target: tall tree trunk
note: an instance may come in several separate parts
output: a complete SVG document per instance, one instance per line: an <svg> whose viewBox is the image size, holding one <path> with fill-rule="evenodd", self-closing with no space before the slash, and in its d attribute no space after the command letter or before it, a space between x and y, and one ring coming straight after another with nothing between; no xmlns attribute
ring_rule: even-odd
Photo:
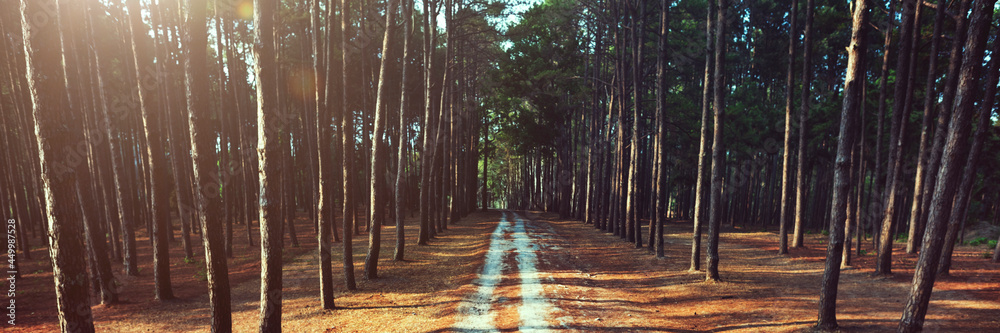
<svg viewBox="0 0 1000 333"><path fill-rule="evenodd" d="M404 221L404 209L406 182L406 149L408 142L408 125L406 117L409 102L408 93L410 86L408 82L409 67L408 63L410 55L412 27L413 0L403 0L402 8L403 22L403 52L402 57L403 61L401 79L401 86L399 120L399 130L397 160L397 171L395 181L394 202L396 229L396 241L393 259L398 262L404 260L405 244Z"/></svg>
<svg viewBox="0 0 1000 333"><path fill-rule="evenodd" d="M798 0L792 0L790 12L789 44L788 51L788 58L786 82L786 87L785 91L786 95L784 138L782 161L782 171L780 209L779 229L779 254L788 254L788 236L787 227L789 218L791 199L789 196L792 188L790 183L791 173L791 159L793 120L794 68L796 53L796 43L798 39L798 33L796 30Z"/></svg>
<svg viewBox="0 0 1000 333"><path fill-rule="evenodd" d="M954 206L949 218L948 226L941 257L937 270L938 275L949 275L953 250L961 228L965 223L966 219L964 215L968 213L968 209L977 176L977 169L980 156L987 133L991 128L990 123L995 101L998 84L1000 80L1000 60L996 57L991 57L988 69L985 90L979 110L973 142L962 174L961 184L956 195ZM992 54L1000 54L1000 43L994 42Z"/></svg>
<svg viewBox="0 0 1000 333"><path fill-rule="evenodd" d="M626 228L625 233L627 241L635 243L636 248L642 248L641 225L638 221L638 214L637 210L639 202L638 183L640 158L639 153L640 140L639 136L642 112L641 112L643 92L643 78L641 73L644 69L642 65L643 60L642 53L643 45L645 4L643 0L634 0L631 24L632 50L633 63L631 69L633 106L632 111L632 126L629 159L627 192L626 199Z"/></svg>
<svg viewBox="0 0 1000 333"><path fill-rule="evenodd" d="M78 172L85 172L86 167L79 158L73 163L63 151L85 140L79 127L64 125L80 123L79 114L69 107L68 92L66 88L60 41L58 2L53 0L22 0L20 5L21 23L24 39L27 81L33 107L34 131L39 150L42 184L45 192L46 216L49 233L49 256L51 260L55 285L59 327L63 332L94 332L94 324L89 304L88 283L85 257L80 255L84 250L82 217L80 210L80 202L74 189L78 185ZM48 24L33 24L36 17L47 17L52 20Z"/></svg>
<svg viewBox="0 0 1000 333"><path fill-rule="evenodd" d="M343 189L342 194L343 216L342 221L343 243L343 265L346 287L352 291L357 289L354 275L353 252L353 234L355 218L354 207L355 203L350 191L354 183L354 174L353 161L355 152L354 145L354 121L353 111L349 109L347 88L349 84L347 70L349 66L349 56L354 51L349 49L347 30L350 25L348 0L341 0L341 46L342 54L340 68L342 74L341 79L341 102L338 114L341 120L341 133L342 173Z"/></svg>
<svg viewBox="0 0 1000 333"><path fill-rule="evenodd" d="M277 99L277 67L274 46L275 17L278 4L275 0L255 0L254 5L255 72L256 76L258 133L258 152L260 200L261 266L260 311L258 326L260 332L280 332L282 311L282 259L283 227L280 203L282 192L279 180L282 174L289 174L290 170L281 171L281 150L280 135L284 129Z"/></svg>
<svg viewBox="0 0 1000 333"><path fill-rule="evenodd" d="M189 0L188 5L189 11L186 30L187 38L185 43L188 47L185 62L188 121L191 142L193 167L196 186L195 197L202 233L210 307L212 315L211 328L212 332L227 332L232 330L231 302L228 270L223 231L223 203L218 190L218 177L215 128L211 120L211 112L207 70L207 51L206 0Z"/></svg>
<svg viewBox="0 0 1000 333"><path fill-rule="evenodd" d="M946 142L929 212L927 228L915 271L911 288L897 332L918 332L922 329L935 279L944 239L946 226L951 212L953 199L959 184L959 177L963 169L961 158L966 156L969 146L967 142L973 114L975 101L979 99L979 81L985 48L996 0L976 0L972 6L973 10L970 20L968 38L965 44L960 80L956 96L955 107L948 129Z"/></svg>
<svg viewBox="0 0 1000 333"><path fill-rule="evenodd" d="M934 85L938 77L936 73L936 64L938 56L938 50L946 6L939 0L935 16L928 63L928 72L924 89L924 105L921 128L921 132L912 203L910 214L906 253L914 254L920 245L920 239L922 238L924 222L921 218L922 212L923 181L927 172L927 163L930 153L930 139L934 135L930 132L935 100Z"/></svg>
<svg viewBox="0 0 1000 333"><path fill-rule="evenodd" d="M694 209L691 258L689 271L699 271L701 264L701 240L702 226L706 210L706 196L705 191L709 186L706 172L710 166L708 157L711 153L709 145L709 129L708 125L710 108L709 99L712 83L712 58L715 45L712 40L715 21L713 17L715 7L713 1L708 1L708 8L706 20L706 38L705 61L701 107L701 123L696 181Z"/></svg>
<svg viewBox="0 0 1000 333"><path fill-rule="evenodd" d="M317 171L318 190L317 209L317 235L318 253L320 260L320 296L322 309L335 309L333 286L333 280L330 235L331 229L335 229L333 211L334 206L333 193L334 176L333 161L330 151L331 141L330 125L331 117L327 104L322 101L324 96L319 91L329 91L327 87L321 86L320 79L321 75L316 75L317 80L316 103L316 125L317 149L316 153L318 158ZM320 0L311 0L311 7L312 12L311 21L313 32L312 46L314 54L319 52L319 39L318 4ZM315 57L313 65L316 73L322 73L319 57ZM326 53L328 64L333 62L332 51ZM333 6L335 1L331 1L326 5Z"/></svg>
<svg viewBox="0 0 1000 333"><path fill-rule="evenodd" d="M669 21L668 16L670 1L666 0L660 0L660 26L657 57L656 110L655 120L656 124L656 148L653 153L655 160L653 167L654 177L653 194L655 198L655 204L649 232L655 236L650 245L658 258L664 257L664 251L663 226L669 205L667 201L666 172L664 151L667 143L664 123L666 119L666 58L668 48L667 41L668 25Z"/></svg>
<svg viewBox="0 0 1000 333"><path fill-rule="evenodd" d="M887 176L885 189L886 193L883 206L884 212L879 240L878 255L876 259L876 274L890 275L894 224L897 203L896 198L901 186L899 179L901 171L902 159L901 155L904 142L904 136L907 119L905 113L906 86L911 74L909 70L914 31L915 0L903 0L903 5L901 33L901 45L897 61L897 77L893 102L893 115L890 136L890 148L888 162L890 169Z"/></svg>
<svg viewBox="0 0 1000 333"><path fill-rule="evenodd" d="M853 149L856 132L856 119L861 109L863 90L867 81L864 63L867 47L865 41L868 22L868 0L857 0L854 7L851 44L848 49L849 54L847 72L845 77L844 98L841 115L834 178L834 185L830 215L831 219L826 264L823 276L817 328L831 330L837 328L836 303L845 235L845 221L847 217L847 204L850 196L852 165L850 154Z"/></svg>
<svg viewBox="0 0 1000 333"><path fill-rule="evenodd" d="M800 248L804 246L803 216L805 212L805 200L808 174L805 173L806 138L807 122L810 106L811 93L812 69L811 59L812 55L812 35L815 4L813 0L808 0L806 6L806 20L804 28L803 45L803 59L802 82L798 128L798 144L795 195L795 208L793 241L792 248Z"/></svg>
<svg viewBox="0 0 1000 333"><path fill-rule="evenodd" d="M962 63L962 52L967 36L968 12L971 0L962 0L959 6L958 20L955 25L956 29L949 62L949 66L941 99L942 103L938 106L938 120L936 124L934 140L928 160L927 170L939 170L945 141L945 136L951 116L955 96L959 80L959 74ZM930 201L936 182L937 172L927 172L923 181L920 223L925 226L929 210Z"/></svg>
<svg viewBox="0 0 1000 333"><path fill-rule="evenodd" d="M883 138L886 103L888 98L887 86L888 88L889 63L892 44L893 29L896 15L896 7L897 1L888 1L889 11L886 21L882 28L884 36L884 40L882 56L882 64L880 73L878 93L878 107L876 124L875 163L876 167L873 181L876 192L872 194L873 201L881 203L881 198L883 198L885 189L881 187L885 180L885 169L887 162L883 162ZM878 237L877 233L878 229L874 227L874 221L881 221L881 215L883 208L878 206L868 208L873 232L873 241Z"/></svg>
<svg viewBox="0 0 1000 333"><path fill-rule="evenodd" d="M139 99L146 142L146 152L148 157L150 209L150 214L153 219L150 234L153 244L153 261L155 281L155 295L158 300L173 299L170 279L169 262L168 233L170 233L168 195L168 177L161 131L162 127L159 122L161 111L152 91L156 88L147 86L150 73L156 73L152 56L144 47L141 38L147 30L140 15L139 0L127 0L132 37L132 45L135 67L135 75L138 86Z"/></svg>
<svg viewBox="0 0 1000 333"><path fill-rule="evenodd" d="M385 139L388 114L387 115L388 101L387 82L389 57L393 54L395 44L390 42L390 37L394 35L397 25L395 21L396 12L399 0L389 0L386 11L386 28L384 32L379 79L377 89L373 136L373 148L371 157L370 190L370 213L372 217L371 226L369 233L369 247L365 262L365 277L370 280L376 279L378 275L378 262L380 254L381 238L381 230L384 223L388 200L386 195L385 176L387 169L387 164L385 151L389 149Z"/></svg>
<svg viewBox="0 0 1000 333"><path fill-rule="evenodd" d="M432 161L431 157L434 143L431 137L432 132L431 128L435 128L432 100L433 80L433 69L434 51L436 39L436 32L430 27L436 27L436 9L433 5L437 2L424 0L423 4L424 36L424 60L424 71L423 75L424 81L424 123L422 127L422 144L420 170L420 220L418 240L418 245L426 245L432 233L430 206L432 202L431 193L431 167ZM485 195L485 175L484 171L484 197Z"/></svg>
<svg viewBox="0 0 1000 333"><path fill-rule="evenodd" d="M720 260L718 251L721 222L723 213L722 200L723 173L725 172L725 163L723 136L725 107L724 100L726 88L725 79L725 73L726 39L725 34L728 0L718 0L715 42L714 94L713 102L714 114L712 158L712 177L710 194L709 221L707 252L707 260L706 281L713 282L721 281L718 270L718 265Z"/></svg>

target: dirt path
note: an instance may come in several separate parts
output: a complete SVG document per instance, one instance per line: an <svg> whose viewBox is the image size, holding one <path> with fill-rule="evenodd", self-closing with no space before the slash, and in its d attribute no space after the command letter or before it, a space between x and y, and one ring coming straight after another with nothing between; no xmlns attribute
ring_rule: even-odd
<svg viewBox="0 0 1000 333"><path fill-rule="evenodd" d="M518 275L520 303L517 307L519 318L518 330L524 332L548 332L550 328L546 319L553 310L550 300L544 295L539 272L537 268L538 256L538 246L534 240L539 237L527 231L524 220L515 213L503 212L500 222L491 235L490 244L486 254L482 272L473 283L479 286L476 292L463 301L458 308L458 314L463 317L452 329L462 332L500 332L494 322L497 313L491 310L493 304L503 297L495 293L497 286L505 279L512 279ZM517 263L516 268L505 264L505 259L514 256Z"/></svg>

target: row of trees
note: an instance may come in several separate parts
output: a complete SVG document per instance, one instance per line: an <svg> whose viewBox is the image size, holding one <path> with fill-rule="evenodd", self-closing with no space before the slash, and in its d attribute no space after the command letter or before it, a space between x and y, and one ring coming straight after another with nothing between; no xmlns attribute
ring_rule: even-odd
<svg viewBox="0 0 1000 333"><path fill-rule="evenodd" d="M994 114L998 70L995 64L996 37L995 1L960 1L932 3L908 0L876 4L870 1L568 1L552 0L531 9L509 35L513 45L493 76L500 83L489 103L505 161L491 164L503 178L490 181L499 202L515 208L556 210L564 217L575 217L662 256L662 225L667 218L694 219L691 270L702 270L702 230L707 223L706 281L719 281L719 235L722 224L778 228L779 253L788 254L790 232L792 248L804 247L806 230L827 229L830 235L819 322L821 328L836 328L836 289L840 268L850 266L852 254L860 255L866 237L877 252L876 273L891 275L893 242L905 238L908 253L920 253L914 285L899 331L915 331L921 327L935 276L948 273L952 251L966 220L1000 219L996 184L998 157L984 152L998 145ZM649 219L648 237L643 236L642 219Z"/></svg>
<svg viewBox="0 0 1000 333"><path fill-rule="evenodd" d="M233 257L239 225L245 227L245 247L261 243L261 332L281 330L282 247L297 247L303 231L294 229L296 216L306 215L317 238L321 306L334 310L332 242L342 242L344 284L348 290L356 290L352 237L367 232L368 242L363 278L378 279L382 225L396 224L394 260L405 259L404 217L419 210L419 245L423 245L477 207L479 176L482 89L476 81L500 53L498 32L490 22L504 12L503 5L449 0L392 0L382 2L254 0L253 4L223 0L88 0L1 1L0 33L3 37L2 120L5 160L2 165L3 212L18 221L18 253L29 259L34 238L49 247L62 331L93 331L89 287L98 288L102 304L117 303L115 271L138 276L136 235L144 231L151 242L155 299L173 299L169 251L179 245L187 261L197 258L195 236L201 236L214 332L232 330L228 260ZM259 241L253 230L255 219L259 224Z"/></svg>

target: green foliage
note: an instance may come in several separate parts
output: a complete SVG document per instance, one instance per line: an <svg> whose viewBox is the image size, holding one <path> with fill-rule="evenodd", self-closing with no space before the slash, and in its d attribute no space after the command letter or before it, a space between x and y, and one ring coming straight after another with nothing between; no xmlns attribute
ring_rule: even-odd
<svg viewBox="0 0 1000 333"><path fill-rule="evenodd" d="M867 255L867 251L865 250L859 250L861 256L865 256Z"/></svg>
<svg viewBox="0 0 1000 333"><path fill-rule="evenodd" d="M186 263L190 264L194 264L198 263L198 260L193 258L186 257L182 260Z"/></svg>
<svg viewBox="0 0 1000 333"><path fill-rule="evenodd" d="M200 268L195 272L194 277L195 278L200 281L207 281L207 272L205 268Z"/></svg>
<svg viewBox="0 0 1000 333"><path fill-rule="evenodd" d="M987 245L991 248L995 248L997 243L997 240L992 240L985 237L980 237L973 240L966 242L966 245L975 246L983 245Z"/></svg>
<svg viewBox="0 0 1000 333"><path fill-rule="evenodd" d="M907 242L908 238L908 233L900 233L902 234L897 234L895 238L895 242L899 243L903 243Z"/></svg>
<svg viewBox="0 0 1000 333"><path fill-rule="evenodd" d="M829 231L826 229L822 229L821 232L821 234L825 236L829 236Z"/></svg>

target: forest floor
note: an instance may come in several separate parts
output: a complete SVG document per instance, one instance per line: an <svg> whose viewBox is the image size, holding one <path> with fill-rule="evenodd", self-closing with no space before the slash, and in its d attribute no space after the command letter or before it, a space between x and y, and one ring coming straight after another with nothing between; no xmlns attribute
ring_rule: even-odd
<svg viewBox="0 0 1000 333"><path fill-rule="evenodd" d="M820 234L806 235L806 249L792 249L789 256L777 256L777 232L724 227L720 245L722 283L704 283L704 272L688 273L690 250L690 220L666 223L666 258L660 260L617 237L572 220L562 220L552 213L490 211L469 215L431 241L428 246L416 246L416 220L407 218L406 262L392 261L395 227L384 226L379 278L370 282L362 278L364 257L368 247L366 234L353 237L358 291L344 289L340 242L333 245L337 310L319 310L317 265L313 227L304 217L296 220L300 247L285 247L283 327L288 332L378 332L529 331L776 332L809 331L816 319L827 237ZM121 304L93 307L98 332L155 332L208 331L209 316L200 237L194 236L196 262L186 263L178 242L171 246L171 275L176 300L154 301L149 240L141 232L138 240L141 272L138 277L118 276ZM929 332L995 332L1000 326L1000 266L981 257L986 247L958 246L951 275L937 281L924 329ZM838 319L845 332L894 331L907 295L917 256L905 254L902 242L895 244L892 278L872 277L874 257L870 240L861 246L869 254L854 258L853 268L843 270L839 287ZM35 248L32 260L23 260L18 288L17 326L4 326L4 332L46 332L58 330L51 272L45 249ZM255 246L248 246L243 226L234 226L234 258L230 260L234 331L257 332L259 293L259 235L253 230Z"/></svg>

